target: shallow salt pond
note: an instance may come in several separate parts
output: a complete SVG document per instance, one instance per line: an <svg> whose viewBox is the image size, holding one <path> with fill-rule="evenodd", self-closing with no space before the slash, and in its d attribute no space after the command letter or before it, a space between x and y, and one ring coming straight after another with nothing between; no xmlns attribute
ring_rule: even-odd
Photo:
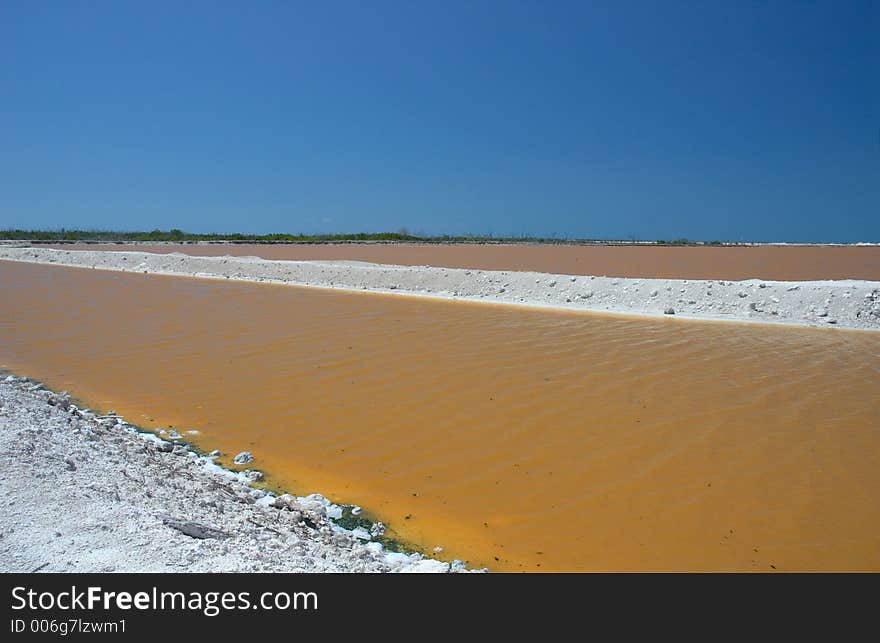
<svg viewBox="0 0 880 643"><path fill-rule="evenodd" d="M214 280L151 276L0 261L0 364L151 428L172 427L207 449L220 448L228 457L247 449L273 484L301 494L319 491L338 502L359 504L410 543L493 570L880 570L880 333L628 318Z"/></svg>

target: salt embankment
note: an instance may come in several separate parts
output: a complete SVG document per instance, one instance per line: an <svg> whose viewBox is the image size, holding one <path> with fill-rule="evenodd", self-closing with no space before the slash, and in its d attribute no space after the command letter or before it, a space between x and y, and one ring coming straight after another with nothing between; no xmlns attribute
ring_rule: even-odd
<svg viewBox="0 0 880 643"><path fill-rule="evenodd" d="M211 257L119 251L80 251L0 246L0 259L129 272L228 279L341 289L572 310L692 319L791 324L817 327L880 330L880 282L856 280L785 282L752 279L743 281L709 280L643 279L570 275L509 271L492 271L414 266L399 266L346 261L295 261L269 260L256 257Z"/></svg>

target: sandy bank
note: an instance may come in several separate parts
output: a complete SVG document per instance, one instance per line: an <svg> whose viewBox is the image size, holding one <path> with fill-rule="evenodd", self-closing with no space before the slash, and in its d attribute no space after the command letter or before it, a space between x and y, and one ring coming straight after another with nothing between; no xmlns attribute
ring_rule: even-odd
<svg viewBox="0 0 880 643"><path fill-rule="evenodd" d="M178 441L164 441L151 434L141 433L116 416L99 417L70 403L68 396L47 391L38 383L5 375L0 376L0 527L0 572L445 572L464 568L419 556L387 552L360 527L348 532L333 522L343 510L317 495L299 498L288 496L276 497L250 485L247 473L226 471Z"/></svg>
<svg viewBox="0 0 880 643"><path fill-rule="evenodd" d="M507 271L492 271L374 264L350 261L280 261L249 257L199 257L180 254L57 250L41 248L0 247L0 259L142 273L219 278L408 295L585 311L696 319L789 324L818 327L880 330L880 282L851 280L794 282L751 280L744 281L653 279L638 279Z"/></svg>

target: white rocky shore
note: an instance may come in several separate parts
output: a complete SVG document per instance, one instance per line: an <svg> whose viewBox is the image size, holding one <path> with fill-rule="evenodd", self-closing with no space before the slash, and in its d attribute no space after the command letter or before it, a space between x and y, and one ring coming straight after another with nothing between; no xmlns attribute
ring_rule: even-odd
<svg viewBox="0 0 880 643"><path fill-rule="evenodd" d="M709 280L641 279L509 271L487 271L431 267L383 265L349 261L281 261L250 257L198 257L179 253L167 254L121 251L58 250L35 247L13 247L0 245L0 259L142 273L218 278L342 289L588 311L692 319L791 324L817 327L880 330L880 282L855 280L794 282L755 280L739 281Z"/></svg>
<svg viewBox="0 0 880 643"><path fill-rule="evenodd" d="M3 374L0 383L0 572L444 572L465 570L461 563L450 564L413 554L392 553L373 540L364 526L347 530L335 523L343 510L317 494L299 498L286 495L277 497L251 485L252 475L225 470L181 443L162 440L150 433L142 433L117 416L98 416L71 403L69 397L46 390L41 384ZM374 535L382 530L381 523L373 524Z"/></svg>

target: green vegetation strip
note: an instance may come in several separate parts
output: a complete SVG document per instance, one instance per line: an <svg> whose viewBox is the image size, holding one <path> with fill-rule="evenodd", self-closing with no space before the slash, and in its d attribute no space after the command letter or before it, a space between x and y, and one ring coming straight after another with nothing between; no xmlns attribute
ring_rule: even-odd
<svg viewBox="0 0 880 643"><path fill-rule="evenodd" d="M165 242L174 243L221 242L244 243L327 243L360 242L458 243L511 244L519 243L623 244L684 246L689 245L743 245L718 241L707 242L684 239L650 241L622 240L579 239L520 236L516 237L497 237L490 235L448 235L428 236L411 234L405 229L395 232L332 234L307 234L278 233L259 235L236 233L229 234L213 233L190 233L178 229L143 231L71 230L36 230L6 229L0 231L0 240L51 243L93 242L110 243Z"/></svg>

